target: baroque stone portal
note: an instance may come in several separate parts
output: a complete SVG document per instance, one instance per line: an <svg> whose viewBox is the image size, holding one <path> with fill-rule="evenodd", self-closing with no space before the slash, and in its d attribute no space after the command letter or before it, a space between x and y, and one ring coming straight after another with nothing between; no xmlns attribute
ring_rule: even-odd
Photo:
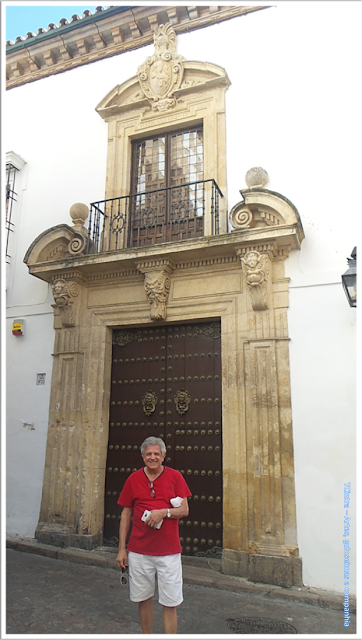
<svg viewBox="0 0 362 640"><path fill-rule="evenodd" d="M243 200L232 209L230 233L227 224L228 205L225 154L225 93L230 83L225 70L211 63L179 60L175 53L172 29L164 27L155 38L155 54L149 58L140 74L114 88L96 108L108 125L108 149L106 198L128 195L131 163L131 140L202 121L205 138L204 175L215 180L221 190L219 235L211 235L211 208L205 218L204 237L149 246L95 255L72 255L67 245L82 229L82 209L74 213L74 227L63 224L44 232L32 243L24 259L31 274L53 284L58 280L79 283L79 296L74 299L61 281L55 295L54 315L55 341L48 435L42 501L36 538L42 542L91 548L102 543L104 516L104 496L111 385L120 383L118 377L111 380L112 336L122 344L130 341L130 329L138 328L134 340L144 341L143 329L151 324L155 342L168 328L181 323L186 327L163 356L164 380L175 377L174 364L178 340L193 341L196 334L186 329L191 321L218 321L209 335L221 335L222 394L208 399L222 406L223 541L222 572L287 587L302 584L301 561L298 555L295 504L293 441L288 345L288 282L283 268L290 251L300 249L304 234L298 212L287 198L265 188L265 177L258 175L241 193ZM144 398L144 409L156 417L155 398ZM213 348L199 349L200 360L214 358ZM186 410L188 397L178 398L179 413Z"/></svg>

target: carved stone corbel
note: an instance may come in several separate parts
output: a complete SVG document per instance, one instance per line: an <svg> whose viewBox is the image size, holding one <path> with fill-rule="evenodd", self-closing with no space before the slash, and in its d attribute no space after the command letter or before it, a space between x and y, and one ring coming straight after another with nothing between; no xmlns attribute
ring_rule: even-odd
<svg viewBox="0 0 362 640"><path fill-rule="evenodd" d="M145 276L144 284L146 295L151 306L150 315L151 320L165 320L167 313L166 306L170 289L170 275L172 271L172 263L168 260L159 260L161 261L146 262L137 264L138 270L142 272Z"/></svg>
<svg viewBox="0 0 362 640"><path fill-rule="evenodd" d="M252 249L243 255L238 251L241 260L241 264L247 286L250 294L253 311L260 311L268 309L268 277L270 269L270 259L266 254L262 254Z"/></svg>
<svg viewBox="0 0 362 640"><path fill-rule="evenodd" d="M64 328L76 326L76 313L77 309L75 304L79 295L79 286L76 281L67 281L63 278L56 277L52 283L52 289L55 305L59 310L61 321Z"/></svg>

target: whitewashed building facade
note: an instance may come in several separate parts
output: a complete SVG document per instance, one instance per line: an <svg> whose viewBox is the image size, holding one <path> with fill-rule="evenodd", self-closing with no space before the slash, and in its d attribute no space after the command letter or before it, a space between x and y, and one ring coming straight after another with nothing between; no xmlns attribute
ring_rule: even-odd
<svg viewBox="0 0 362 640"><path fill-rule="evenodd" d="M279 306L287 309L285 334L289 350L291 412L294 468L291 493L281 484L285 549L293 547L301 560L303 584L343 593L344 531L345 519L344 486L351 482L348 539L350 546L350 591L356 589L356 310L349 307L340 279L360 231L360 4L352 2L320 3L281 2L272 7L206 7L150 7L116 8L64 24L28 40L7 47L7 91L4 97L3 156L15 175L7 256L6 287L6 361L7 533L33 537L38 532L44 483L72 482L50 471L47 449L49 414L52 410L52 372L60 310L53 297L54 270L49 278L39 268L38 278L28 272L30 249L43 234L63 225L75 230L68 212L74 203L92 203L126 194L130 160L110 153L110 146L123 134L112 129L108 109L114 108L121 119L128 109L126 97L122 104L112 103L113 87L126 92L141 65L154 54L153 33L159 24L170 23L176 32L177 54L184 57L185 73L196 73L197 63L207 63L207 82L225 97L215 107L215 135L209 138L204 119L205 179L215 179L223 194L224 220L249 197L253 211L253 185L245 184L245 175L253 166L266 169L269 180L260 187L295 215L296 235L285 258L280 297L285 296ZM224 571L243 575L243 553L273 557L277 542L265 553L266 543L245 548L242 504L233 493L252 481L249 471L233 485L231 444L224 441L224 539L242 540L225 548ZM221 291L211 291L204 311L182 317L175 290L188 306L176 259L168 254L161 259L174 261L167 315L156 321L145 317L150 301L143 292L144 266L131 276L145 299L125 298L127 309L134 304L138 318L112 321L113 329L159 326L221 317ZM251 232L272 234L278 214L269 224L249 224L219 229L225 246L237 237L241 253L229 259L233 286L227 290L241 317L248 290L240 259L252 245ZM185 121L174 116L181 100L193 110L192 81L175 92L176 105L159 112L151 127L154 135L185 128ZM229 355L223 359L223 429L225 435L232 415L237 411L249 415L241 397L231 410L232 358L223 332L220 345ZM265 444L269 412L259 454L250 444L246 427L247 465L253 465L256 478L257 455L266 456L266 446L274 446L283 465L284 446ZM55 254L43 258L38 244L39 263L57 264L67 275L74 269L86 279L87 267L80 257L74 268ZM288 541L289 504L295 505L296 537ZM258 309L248 301L255 312L255 335L260 346L266 335L257 333ZM260 473L277 481L268 461ZM140 111L154 113L143 95ZM13 324L21 324L23 335L13 335ZM275 277L273 311L278 308ZM135 127L128 141L140 138ZM190 283L195 299L199 296L197 286ZM100 486L99 504L103 504L104 487ZM130 249L118 251L126 261ZM108 265L99 266L99 273L107 273ZM284 414L279 391L279 415ZM210 283L205 270L203 288ZM239 521L243 533L233 532ZM199 126L204 115L192 120ZM242 506L233 512L234 501ZM123 309L122 295L116 303ZM120 160L115 170L112 158ZM146 253L139 264L146 265Z"/></svg>

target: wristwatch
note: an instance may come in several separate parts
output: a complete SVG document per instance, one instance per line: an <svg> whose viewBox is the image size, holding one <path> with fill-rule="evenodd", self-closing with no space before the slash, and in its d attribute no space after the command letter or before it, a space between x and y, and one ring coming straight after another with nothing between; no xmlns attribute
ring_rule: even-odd
<svg viewBox="0 0 362 640"><path fill-rule="evenodd" d="M172 517L171 516L170 509L165 510L167 511L166 516L168 518Z"/></svg>

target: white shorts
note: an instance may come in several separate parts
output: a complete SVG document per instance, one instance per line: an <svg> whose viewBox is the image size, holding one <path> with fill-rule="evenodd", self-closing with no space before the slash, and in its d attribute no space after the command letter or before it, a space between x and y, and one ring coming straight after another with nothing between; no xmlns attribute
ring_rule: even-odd
<svg viewBox="0 0 362 640"><path fill-rule="evenodd" d="M159 602L162 606L173 607L180 605L183 601L182 584L182 575L181 554L175 554L163 556L152 556L129 552L128 554L129 570L130 598L132 602L141 602L153 597L155 590L155 577L157 573Z"/></svg>

